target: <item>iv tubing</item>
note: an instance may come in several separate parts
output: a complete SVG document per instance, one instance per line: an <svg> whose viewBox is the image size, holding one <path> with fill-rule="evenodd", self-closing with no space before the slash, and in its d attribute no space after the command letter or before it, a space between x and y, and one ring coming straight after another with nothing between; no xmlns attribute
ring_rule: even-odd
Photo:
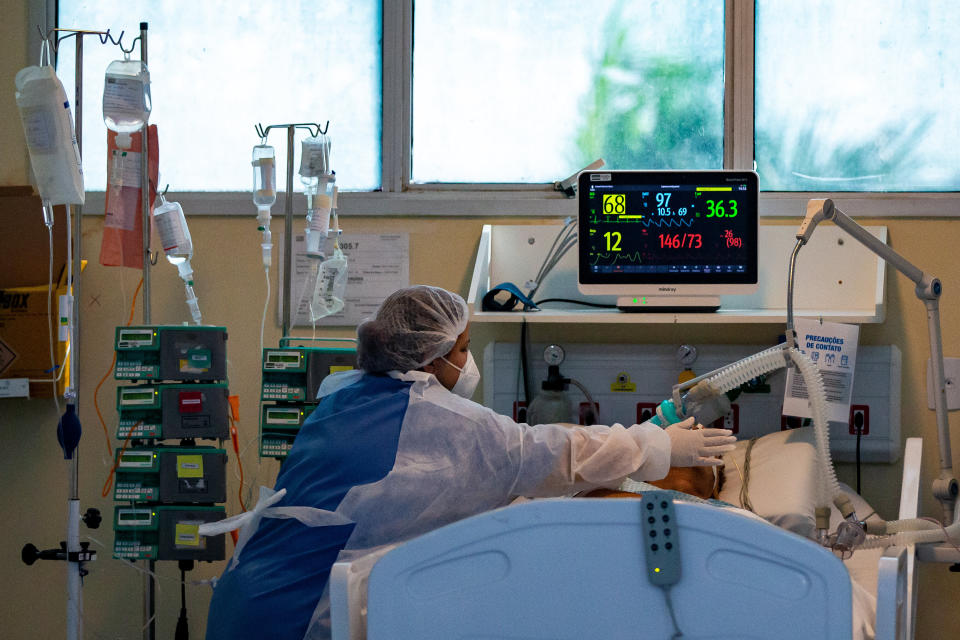
<svg viewBox="0 0 960 640"><path fill-rule="evenodd" d="M270 299L271 287L270 289L269 266L265 266L264 269L266 285L266 292L265 301L262 314L260 332L260 352L262 355L264 342L264 328Z"/></svg>
<svg viewBox="0 0 960 640"><path fill-rule="evenodd" d="M48 324L52 318L52 297L54 296L53 275L53 255L54 249L52 231L52 224L48 228L49 250L48 275L47 310ZM53 336L56 329L48 325L48 333L51 364L51 380L53 388L53 399L56 407L57 415L60 415L60 407L58 399L58 385L59 377L53 374L57 367Z"/></svg>
<svg viewBox="0 0 960 640"><path fill-rule="evenodd" d="M73 271L73 235L71 216L71 206L67 205L65 209L66 213L67 243L67 298L69 303L68 318L68 336L69 344L73 346L76 319L73 315L74 308L73 299L74 292ZM63 396L69 401L75 400L75 374L79 368L75 366L75 357L71 356L66 389Z"/></svg>
<svg viewBox="0 0 960 640"><path fill-rule="evenodd" d="M590 408L590 411L594 413L594 420L598 419L599 417L596 413L596 409L597 405L586 387L581 383L577 380L571 378L569 382L579 388L584 395L587 401Z"/></svg>

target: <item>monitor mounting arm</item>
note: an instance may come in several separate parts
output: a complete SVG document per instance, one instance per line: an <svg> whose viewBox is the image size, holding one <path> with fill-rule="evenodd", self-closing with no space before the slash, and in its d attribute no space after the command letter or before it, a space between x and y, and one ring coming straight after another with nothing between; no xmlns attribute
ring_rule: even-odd
<svg viewBox="0 0 960 640"><path fill-rule="evenodd" d="M921 270L871 234L851 218L835 207L831 199L813 199L808 202L806 216L796 233L797 243L791 258L788 300L788 341L793 341L792 289L795 259L800 247L808 241L818 223L823 220L830 220L882 259L891 265L915 284L915 294L925 305L927 314L940 461L940 475L934 480L932 489L935 497L941 504L944 523L952 523L959 485L953 471L945 382L943 351L939 306L942 287L939 279Z"/></svg>

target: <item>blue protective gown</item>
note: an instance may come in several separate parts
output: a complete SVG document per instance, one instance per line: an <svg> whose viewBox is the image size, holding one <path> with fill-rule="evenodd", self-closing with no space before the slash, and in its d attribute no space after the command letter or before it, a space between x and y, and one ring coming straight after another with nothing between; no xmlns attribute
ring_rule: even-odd
<svg viewBox="0 0 960 640"><path fill-rule="evenodd" d="M665 476L669 468L670 447L668 435L655 425L569 427L521 424L446 390L432 374L413 371L386 375L352 373L329 375L320 390L320 403L303 426L280 473L275 488L288 490L278 505L316 507L342 515L354 524L312 527L292 519L264 518L241 552L236 565L226 570L215 587L208 619L206 640L261 638L301 640L309 629L311 639L329 634L328 578L334 561L348 561L463 518L508 504L517 496L540 497L567 495L583 489L618 486L626 476L650 480Z"/></svg>

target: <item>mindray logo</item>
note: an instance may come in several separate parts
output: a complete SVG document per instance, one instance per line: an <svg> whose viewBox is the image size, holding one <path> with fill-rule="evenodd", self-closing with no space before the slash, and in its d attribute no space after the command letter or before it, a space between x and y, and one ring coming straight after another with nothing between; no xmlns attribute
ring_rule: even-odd
<svg viewBox="0 0 960 640"><path fill-rule="evenodd" d="M676 292L678 288L674 287L658 287L658 291L667 292Z"/></svg>
<svg viewBox="0 0 960 640"><path fill-rule="evenodd" d="M16 311L26 309L28 300L30 294L26 293L9 293L4 291L0 291L0 309Z"/></svg>

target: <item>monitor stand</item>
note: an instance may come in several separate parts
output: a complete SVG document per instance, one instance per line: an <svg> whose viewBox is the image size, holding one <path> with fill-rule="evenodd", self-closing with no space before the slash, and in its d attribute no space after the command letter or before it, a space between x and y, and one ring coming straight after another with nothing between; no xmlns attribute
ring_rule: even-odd
<svg viewBox="0 0 960 640"><path fill-rule="evenodd" d="M617 298L617 308L625 312L670 313L705 313L716 312L720 307L720 298L716 296L629 296Z"/></svg>

